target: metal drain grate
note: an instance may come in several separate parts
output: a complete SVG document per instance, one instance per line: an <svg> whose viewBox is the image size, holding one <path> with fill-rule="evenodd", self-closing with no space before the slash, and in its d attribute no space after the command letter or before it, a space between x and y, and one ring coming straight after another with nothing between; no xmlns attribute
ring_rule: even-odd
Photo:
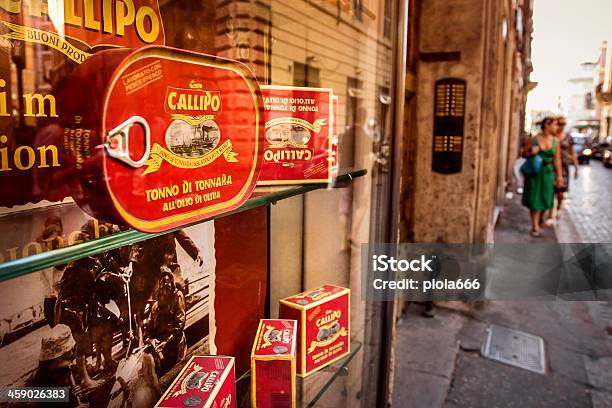
<svg viewBox="0 0 612 408"><path fill-rule="evenodd" d="M488 334L480 352L484 357L541 374L545 374L545 353L543 338L526 333L495 325L491 325L488 329Z"/></svg>

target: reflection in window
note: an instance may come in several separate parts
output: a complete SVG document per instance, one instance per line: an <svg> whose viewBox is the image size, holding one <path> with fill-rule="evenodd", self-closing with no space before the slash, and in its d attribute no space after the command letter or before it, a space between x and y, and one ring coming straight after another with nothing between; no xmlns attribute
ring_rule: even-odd
<svg viewBox="0 0 612 408"><path fill-rule="evenodd" d="M362 21L362 1L360 0L353 0L353 14L357 20Z"/></svg>
<svg viewBox="0 0 612 408"><path fill-rule="evenodd" d="M386 38L390 38L391 34L391 20L392 4L391 0L384 0L384 4L383 27L383 36Z"/></svg>
<svg viewBox="0 0 612 408"><path fill-rule="evenodd" d="M378 123L380 124L381 132L384 135L387 128L387 123L389 116L389 107L391 103L390 89L387 87L379 86L379 98L377 106L377 113Z"/></svg>
<svg viewBox="0 0 612 408"><path fill-rule="evenodd" d="M358 135L363 132L363 128L366 113L363 104L363 82L357 78L347 77L347 84L346 107L346 128L339 141L340 162L342 167L353 167L355 164L355 146Z"/></svg>
<svg viewBox="0 0 612 408"><path fill-rule="evenodd" d="M347 126L348 126L360 123L360 118L358 118L358 113L360 105L360 99L363 99L363 85L362 81L352 77L347 77L347 93L346 122Z"/></svg>
<svg viewBox="0 0 612 408"><path fill-rule="evenodd" d="M321 80L320 79L320 69L311 66L307 64L297 63L299 62L294 62L293 71L293 82L294 86L309 87L320 87Z"/></svg>

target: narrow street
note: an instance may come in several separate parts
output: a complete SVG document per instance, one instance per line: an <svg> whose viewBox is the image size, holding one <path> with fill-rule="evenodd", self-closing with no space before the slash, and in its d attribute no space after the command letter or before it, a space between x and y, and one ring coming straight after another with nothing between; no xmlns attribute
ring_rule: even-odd
<svg viewBox="0 0 612 408"><path fill-rule="evenodd" d="M436 302L435 317L428 319L421 316L423 305L409 304L407 315L398 323L393 406L401 407L612 407L612 304L608 302L571 302L559 301L489 301L468 305L456 302ZM604 168L601 162L594 161L588 166L580 166L580 179L573 181L560 223L553 229L544 230L543 237L538 239L530 237L528 212L520 203L521 196L515 196L508 201L496 230L496 243L612 242L611 198L612 170ZM545 374L539 374L484 358L481 354L481 349L491 323L542 337L545 345Z"/></svg>

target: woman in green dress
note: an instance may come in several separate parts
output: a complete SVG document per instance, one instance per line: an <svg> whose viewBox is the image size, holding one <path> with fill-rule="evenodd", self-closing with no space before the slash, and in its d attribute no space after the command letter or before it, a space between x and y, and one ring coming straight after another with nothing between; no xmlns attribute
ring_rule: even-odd
<svg viewBox="0 0 612 408"><path fill-rule="evenodd" d="M523 153L524 157L530 157L535 155L539 155L543 158L542 168L537 174L525 177L525 182L522 200L522 204L530 209L532 228L531 236L540 237L540 226L543 220L544 213L553 208L554 204L555 184L562 184L563 180L561 168L561 156L556 137L557 128L556 119L548 117L542 121L541 130L536 137L530 137L523 149ZM555 174L559 175L555 181Z"/></svg>

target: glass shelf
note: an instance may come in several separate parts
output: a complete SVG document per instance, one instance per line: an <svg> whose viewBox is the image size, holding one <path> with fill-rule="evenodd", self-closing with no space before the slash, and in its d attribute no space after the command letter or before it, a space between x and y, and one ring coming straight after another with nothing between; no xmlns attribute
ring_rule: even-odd
<svg viewBox="0 0 612 408"><path fill-rule="evenodd" d="M301 408L311 408L317 406L317 403L325 399L326 392L333 386L336 380L348 374L349 365L354 358L362 350L362 343L355 340L351 340L351 352L345 357L316 372L305 378L298 377L296 382L297 406ZM237 381L237 392L243 393L238 399L240 408L250 407L250 371L241 376Z"/></svg>
<svg viewBox="0 0 612 408"><path fill-rule="evenodd" d="M168 233L188 226L156 234L150 234L130 229L107 236L66 247L52 250L6 262L0 263L0 282L57 265L64 264L82 258L118 248ZM346 187L356 178L364 176L368 172L364 169L351 169L342 171L333 181L331 185L325 184L310 184L273 187L258 187L247 201L238 209L211 219L217 219L276 202L285 199L312 191L329 187L336 188Z"/></svg>
<svg viewBox="0 0 612 408"><path fill-rule="evenodd" d="M298 391L298 399L301 403L301 407L306 408L314 407L320 400L324 399L326 393L332 386L337 379L348 374L348 368L349 364L360 351L362 347L362 342L351 340L351 351L349 355L320 370L320 371L305 378L299 378L297 383Z"/></svg>

